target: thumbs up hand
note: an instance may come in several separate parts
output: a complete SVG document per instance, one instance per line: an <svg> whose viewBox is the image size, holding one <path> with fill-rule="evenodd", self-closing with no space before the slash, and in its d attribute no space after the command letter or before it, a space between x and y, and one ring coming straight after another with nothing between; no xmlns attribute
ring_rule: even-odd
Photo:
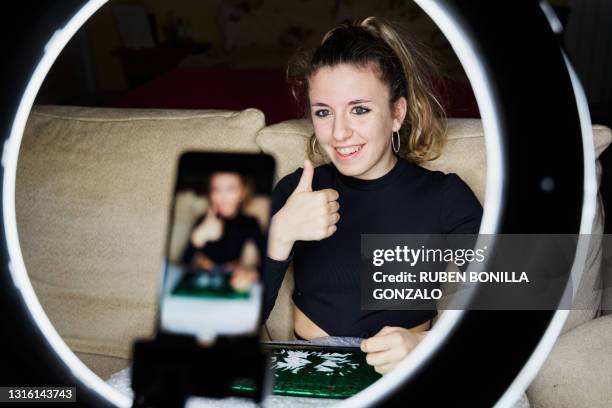
<svg viewBox="0 0 612 408"><path fill-rule="evenodd" d="M213 241L217 241L222 237L223 231L223 221L217 217L217 210L214 205L210 205L207 210L207 214L203 221L194 229L191 238L193 246L198 247L203 247L208 242Z"/></svg>
<svg viewBox="0 0 612 408"><path fill-rule="evenodd" d="M298 184L281 209L276 213L272 219L269 232L268 256L273 259L284 260L288 257L294 243L299 240L308 241L325 239L333 234L337 229L336 225L340 217L339 213L338 192L332 189L326 189L312 192L312 182L314 171L312 163L307 159L304 163L304 169Z"/></svg>

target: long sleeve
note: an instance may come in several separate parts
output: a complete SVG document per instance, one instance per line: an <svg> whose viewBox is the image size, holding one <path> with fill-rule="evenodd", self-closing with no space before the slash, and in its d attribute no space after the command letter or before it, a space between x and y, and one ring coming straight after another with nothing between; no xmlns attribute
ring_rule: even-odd
<svg viewBox="0 0 612 408"><path fill-rule="evenodd" d="M187 245L182 255L181 260L182 264L187 265L192 265L192 260L195 254L196 250L191 241L191 234L198 225L202 222L206 215L200 215L193 224L191 230L190 228L190 233Z"/></svg>
<svg viewBox="0 0 612 408"><path fill-rule="evenodd" d="M291 256L286 260L279 261L269 258L266 252L263 268L264 298L262 322L266 321L273 308L287 270L291 262ZM302 172L301 168L281 179L277 184L272 193L271 214L271 218L281 209L297 185Z"/></svg>
<svg viewBox="0 0 612 408"><path fill-rule="evenodd" d="M263 268L263 259L265 259L266 251L267 250L266 245L266 240L267 236L265 236L262 232L260 225L256 223L255 237L254 239L259 253L261 257L260 256L261 261L259 266Z"/></svg>
<svg viewBox="0 0 612 408"><path fill-rule="evenodd" d="M446 176L442 202L441 229L443 234L477 234L479 231L483 210L477 198L469 187L460 177L453 173Z"/></svg>
<svg viewBox="0 0 612 408"><path fill-rule="evenodd" d="M452 249L462 249L473 248L476 243L481 221L483 210L478 200L470 188L460 177L452 173L446 176L446 183L443 195L443 202L441 218L442 226L442 232L449 235L446 236L447 245ZM462 265L457 265L461 271L465 271L468 265L464 264ZM454 239L452 234L462 234Z"/></svg>

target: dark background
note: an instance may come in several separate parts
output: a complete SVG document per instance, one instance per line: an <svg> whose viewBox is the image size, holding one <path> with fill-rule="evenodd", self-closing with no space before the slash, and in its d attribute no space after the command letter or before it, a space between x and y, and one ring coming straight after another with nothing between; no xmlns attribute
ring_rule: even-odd
<svg viewBox="0 0 612 408"><path fill-rule="evenodd" d="M315 47L326 31L341 21L361 16L375 15L401 24L406 39L420 42L428 48L424 51L436 61L439 69L430 75L450 117L478 117L478 110L467 78L449 43L431 19L412 0L375 1L285 0L179 0L170 2L165 0L110 0L80 29L59 57L41 89L36 102L40 104L50 104L128 108L200 109L220 109L241 110L253 106L263 111L268 124L302 116L301 108L292 100L285 78L286 63L299 47ZM138 14L125 18L126 7Z"/></svg>
<svg viewBox="0 0 612 408"><path fill-rule="evenodd" d="M303 113L291 97L284 77L287 61L299 45L314 46L327 29L343 19L366 15L377 15L400 24L407 38L418 41L427 47L438 64L438 70L432 74L432 79L449 117L477 118L479 114L467 76L447 40L424 12L410 0L365 1L335 0L297 0L289 2L278 0L174 0L110 0L84 25L61 53L40 90L36 103L49 104L130 108L201 109L224 109L239 110L255 106L263 111L268 125L288 119L301 117ZM552 0L551 6L565 28L558 40L572 62L587 94L593 123L612 127L612 41L612 3L605 0ZM119 17L124 4L139 4L147 22L142 29L150 34L151 45L140 49L130 48L130 38L123 34ZM612 148L601 155L603 170L601 189L606 213L612 213L612 182ZM35 29L28 37L35 37L38 28L27 22L36 20L41 30L50 20L43 10L49 2L34 2L39 18L28 11L17 23ZM541 153L555 155L555 145L562 137L552 134L541 134L550 141L549 150ZM604 232L612 231L612 217L607 217ZM260 29L266 21L283 21L268 24L265 31ZM9 29L9 39L21 35ZM79 3L69 0L62 3L66 6ZM31 65L24 64L20 69L27 70Z"/></svg>

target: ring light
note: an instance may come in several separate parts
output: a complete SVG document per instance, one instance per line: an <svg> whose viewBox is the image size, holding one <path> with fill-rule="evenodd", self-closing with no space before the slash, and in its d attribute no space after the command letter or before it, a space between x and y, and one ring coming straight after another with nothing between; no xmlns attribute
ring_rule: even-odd
<svg viewBox="0 0 612 408"><path fill-rule="evenodd" d="M547 3L521 2L509 5L485 1L415 0L447 38L463 66L473 88L481 114L486 140L487 167L486 198L480 233L581 233L570 280L579 282L588 244L581 237L589 234L595 211L596 183L591 125L586 99L578 80L555 37L560 27ZM393 371L357 395L340 403L342 407L408 402L437 406L447 402L505 407L514 403L533 379L550 351L564 323L569 311L449 311L444 313L424 341ZM27 274L19 243L15 212L15 185L18 154L26 122L37 93L56 58L77 31L108 0L89 0L51 36L22 96L2 152L2 206L4 262L5 297L21 320L14 319L15 333L28 333L28 345L39 351L37 358L53 369L59 382L77 385L79 401L88 405L130 407L132 401L109 386L76 357L51 324L35 294ZM543 144L551 142L540 133L534 135L538 122L546 124L546 132L565 136L554 158L545 156ZM568 217L556 219L545 206L552 202ZM527 160L531 166L528 173L520 166ZM521 123L528 123L531 134L527 134ZM569 281L566 291L578 288ZM574 151L583 151L582 157L575 157ZM528 59L540 55L536 63ZM539 151L538 162L532 161ZM529 192L529 207L525 204Z"/></svg>

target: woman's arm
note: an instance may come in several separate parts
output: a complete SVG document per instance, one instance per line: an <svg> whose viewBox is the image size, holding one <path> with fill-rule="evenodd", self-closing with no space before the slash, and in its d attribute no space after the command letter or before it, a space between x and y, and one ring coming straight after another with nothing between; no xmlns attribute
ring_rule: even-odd
<svg viewBox="0 0 612 408"><path fill-rule="evenodd" d="M271 311L274 306L278 293L291 260L290 256L277 260L270 257L270 247L273 240L279 238L273 238L271 232L274 216L285 204L298 182L299 174L297 170L293 173L285 176L278 182L273 191L271 197L271 214L270 226L268 230L268 237L267 250L263 261L262 270L262 277L264 285L264 293L262 317L262 323L267 320Z"/></svg>
<svg viewBox="0 0 612 408"><path fill-rule="evenodd" d="M263 275L265 288L263 322L267 319L273 307L285 274L291 260L291 253L296 240L320 240L331 236L336 230L336 224L339 219L338 193L334 190L328 189L313 191L312 184L314 169L310 161L306 160L303 168L281 179L272 194L272 214L269 231L267 254L264 264L264 270Z"/></svg>
<svg viewBox="0 0 612 408"><path fill-rule="evenodd" d="M441 197L440 229L443 234L478 234L482 215L482 207L474 194L464 181L455 174L449 174L445 176ZM428 334L429 321L428 323L410 329L386 326L374 336L362 341L361 350L367 353L366 361L373 366L378 373L385 374L391 370L409 354Z"/></svg>

